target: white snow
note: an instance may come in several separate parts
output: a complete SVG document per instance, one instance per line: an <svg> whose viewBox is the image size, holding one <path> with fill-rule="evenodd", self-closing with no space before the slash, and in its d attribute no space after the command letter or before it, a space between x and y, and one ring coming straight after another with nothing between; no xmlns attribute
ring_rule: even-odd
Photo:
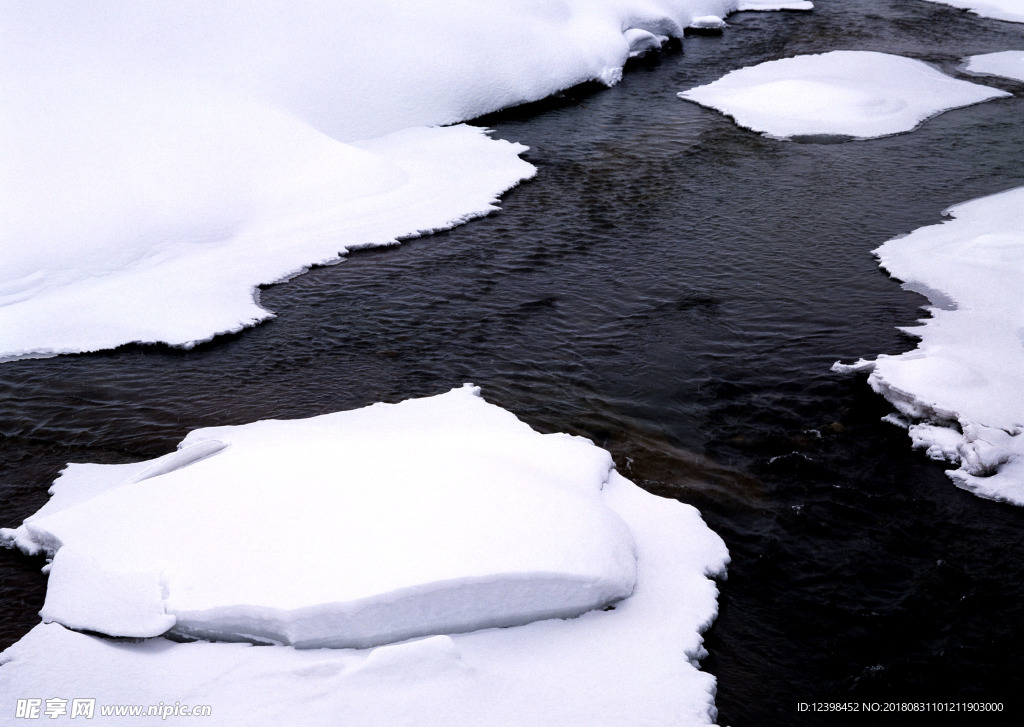
<svg viewBox="0 0 1024 727"><path fill-rule="evenodd" d="M626 59L680 36L695 17L727 15L740 5L734 0L514 0L494 5L465 0L390 0L362 2L158 0L142 3L2 0L0 15L0 250L0 360L115 347L126 342L162 342L186 347L272 316L253 299L256 286L286 279L314 265L336 263L347 251L443 229L494 210L499 194L535 173L519 156L525 147L490 139L478 128L434 128L542 97L585 81L618 82Z"/></svg>
<svg viewBox="0 0 1024 727"><path fill-rule="evenodd" d="M947 5L966 10L983 17L1015 22L1024 22L1024 4L1019 0L929 0L929 1Z"/></svg>
<svg viewBox="0 0 1024 727"><path fill-rule="evenodd" d="M786 58L732 71L717 81L679 93L680 97L720 111L732 117L738 125L782 139L802 135L844 135L863 139L910 131L926 119L950 109L1011 95L1003 91L949 77L920 61L884 53L865 51L833 51L827 53Z"/></svg>
<svg viewBox="0 0 1024 727"><path fill-rule="evenodd" d="M951 207L949 221L918 229L909 235L889 241L876 251L883 268L911 289L939 291L932 298L948 297L955 305L929 308L930 316L921 326L904 329L921 339L917 349L897 356L880 355L874 363L864 362L848 367L837 365L836 370L870 370L869 384L909 419L920 422L909 430L915 446L927 449L929 456L948 459L960 467L948 472L956 484L983 497L1024 505L1024 314L1020 282L1024 277L1024 187Z"/></svg>
<svg viewBox="0 0 1024 727"><path fill-rule="evenodd" d="M973 56L966 58L964 69L967 73L978 75L1002 77L1018 81L1024 82L1024 51L1012 50Z"/></svg>
<svg viewBox="0 0 1024 727"><path fill-rule="evenodd" d="M24 697L94 697L102 704L210 704L218 725L278 725L298 715L308 724L537 725L708 724L714 719L714 678L698 670L703 632L715 617L717 588L708 576L724 573L728 551L692 507L647 494L617 474L607 453L580 437L538 434L504 410L485 403L471 386L444 395L294 421L274 421L195 431L183 442L184 451L214 441L224 446L202 458L164 459L147 478L144 465L72 467L59 479L54 500L64 501L3 536L55 553L44 616L77 628L117 633L152 624L162 603L176 633L314 645L369 645L421 635L426 638L371 648L306 649L226 643L175 643L162 637L128 643L80 633L56 623L41 625L0 656L0 693ZM80 480L89 492L81 499L69 496Z"/></svg>

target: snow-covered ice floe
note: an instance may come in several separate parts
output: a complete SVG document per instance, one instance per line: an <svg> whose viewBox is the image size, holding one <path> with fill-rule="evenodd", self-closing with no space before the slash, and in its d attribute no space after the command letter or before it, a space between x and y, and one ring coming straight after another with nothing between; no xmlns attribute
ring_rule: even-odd
<svg viewBox="0 0 1024 727"><path fill-rule="evenodd" d="M218 724L279 725L283 715L298 714L309 724L575 725L704 724L714 721L714 677L699 671L703 632L715 617L717 588L709 576L724 575L728 550L692 507L648 494L616 473L609 454L581 437L538 433L467 386L442 395L304 419L195 430L170 456L128 465L70 464L51 488L52 499L19 528L0 531L7 544L52 557L42 624L0 657L0 692L8 695L93 696L101 703L211 704ZM154 638L113 641L94 634Z"/></svg>
<svg viewBox="0 0 1024 727"><path fill-rule="evenodd" d="M909 235L889 241L876 251L882 266L908 288L926 294L935 306L921 326L904 329L921 339L917 349L900 355L880 355L875 361L833 366L836 371L870 371L868 381L874 390L887 398L910 422L909 430L914 446L926 449L930 457L951 461L959 467L947 472L956 484L983 497L1024 505L1024 308L1021 301L1021 282L1024 278L1024 187L951 207L949 221L918 229Z"/></svg>
<svg viewBox="0 0 1024 727"><path fill-rule="evenodd" d="M967 73L978 75L1001 77L1024 82L1024 51L1016 50L1011 50L967 57L963 69Z"/></svg>
<svg viewBox="0 0 1024 727"><path fill-rule="evenodd" d="M975 14L984 17L1014 22L1024 22L1024 4L1019 0L930 0L930 1L970 11Z"/></svg>
<svg viewBox="0 0 1024 727"><path fill-rule="evenodd" d="M715 82L679 93L679 97L719 111L733 118L738 125L778 138L811 135L840 135L863 139L910 131L927 119L951 109L1011 95L1004 91L949 77L921 61L885 53L865 51L834 51L826 53L785 58L735 70Z"/></svg>
<svg viewBox="0 0 1024 727"><path fill-rule="evenodd" d="M696 17L723 16L751 3L726 0L517 0L488 5L470 0L404 0L319 2L167 0L127 4L112 0L84 3L0 2L0 322L0 360L111 348L128 342L161 342L186 347L271 317L254 297L257 286L287 279L314 265L336 263L345 252L443 229L495 210L498 195L535 173L519 156L526 147L488 138L482 129L438 127L541 98L584 81L618 82L626 59L680 36ZM781 8L791 3L752 3Z"/></svg>

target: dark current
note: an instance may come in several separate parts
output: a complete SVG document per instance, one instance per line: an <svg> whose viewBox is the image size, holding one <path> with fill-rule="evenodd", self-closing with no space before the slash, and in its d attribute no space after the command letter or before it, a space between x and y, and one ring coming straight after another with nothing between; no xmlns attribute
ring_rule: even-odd
<svg viewBox="0 0 1024 727"><path fill-rule="evenodd" d="M716 79L735 68L791 55L841 49L886 51L925 60L953 75L964 55L1024 48L1024 25L988 20L923 0L818 0L815 12L734 14L722 37L687 36L681 47L631 64L622 83L611 89L579 87L547 101L480 119L500 137L527 144L539 176L506 195L497 215L394 248L354 253L344 262L262 290L261 300L278 318L254 329L188 350L129 345L112 352L6 363L0 366L0 525L13 527L47 500L46 488L67 461L124 462L164 455L194 427L299 417L443 392L468 381L539 430L583 434L614 453L619 469L650 491L694 504L729 546L733 561L720 589L720 616L706 637L722 725L896 724L907 716L798 713L798 701L1002 701L1004 713L958 717L965 724L1021 724L1024 676L1024 509L977 498L953 486L938 464L911 450L905 433L879 420L891 409L858 378L830 373L832 362L912 349L914 340L896 329L921 317L924 300L881 272L870 251L890 238L939 221L947 206L1024 184L1024 85L997 79L970 79L1012 91L1016 96L942 114L910 133L869 141L776 141L739 128L717 113L677 99L675 93ZM0 646L11 644L37 623L46 584L39 560L0 550Z"/></svg>

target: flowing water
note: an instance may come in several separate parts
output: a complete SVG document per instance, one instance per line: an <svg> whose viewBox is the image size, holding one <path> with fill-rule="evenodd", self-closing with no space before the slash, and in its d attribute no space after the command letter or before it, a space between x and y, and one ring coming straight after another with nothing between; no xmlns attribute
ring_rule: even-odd
<svg viewBox="0 0 1024 727"><path fill-rule="evenodd" d="M938 465L911 451L905 433L879 420L890 409L858 378L830 373L833 361L908 350L914 341L895 327L914 323L925 301L882 273L869 252L887 239L939 221L949 205L1024 184L1024 102L1017 96L943 114L909 134L861 142L780 142L736 128L727 118L674 97L735 68L788 55L837 49L881 50L920 58L954 74L961 56L1024 47L1024 26L982 19L920 0L819 0L815 13L736 14L722 37L688 36L680 48L632 64L623 83L612 89L577 88L546 102L480 120L499 136L528 144L539 176L506 196L497 215L391 249L354 253L347 261L262 290L261 302L279 316L265 325L187 351L132 345L111 352L0 365L0 486L4 525L14 525L45 502L47 485L67 461L119 462L159 456L195 427L310 415L445 391L468 380L537 429L585 435L613 452L620 469L649 490L695 504L730 547L733 565L721 586L721 614L706 639L722 725L889 724L883 717L799 713L798 701L1002 700L1006 712L974 718L979 725L1019 721L1024 664L1024 561L1019 557L1024 511L956 490ZM38 560L0 551L0 637L6 646L37 623L45 585ZM1024 85L986 78L983 82L1023 94Z"/></svg>

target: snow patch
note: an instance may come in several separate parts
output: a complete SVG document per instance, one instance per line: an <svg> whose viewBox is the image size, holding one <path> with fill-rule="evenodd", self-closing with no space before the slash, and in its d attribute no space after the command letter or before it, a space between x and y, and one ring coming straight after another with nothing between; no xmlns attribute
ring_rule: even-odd
<svg viewBox="0 0 1024 727"><path fill-rule="evenodd" d="M972 56L965 59L964 71L971 74L985 76L995 76L1024 82L1024 51L1013 50Z"/></svg>
<svg viewBox="0 0 1024 727"><path fill-rule="evenodd" d="M833 51L824 54L799 56L767 62L733 71L717 81L679 93L679 97L722 112L730 116L741 126L781 139L808 135L841 135L863 139L910 131L925 120L950 109L1010 95L1006 92L952 78L919 61L889 54L865 51Z"/></svg>

